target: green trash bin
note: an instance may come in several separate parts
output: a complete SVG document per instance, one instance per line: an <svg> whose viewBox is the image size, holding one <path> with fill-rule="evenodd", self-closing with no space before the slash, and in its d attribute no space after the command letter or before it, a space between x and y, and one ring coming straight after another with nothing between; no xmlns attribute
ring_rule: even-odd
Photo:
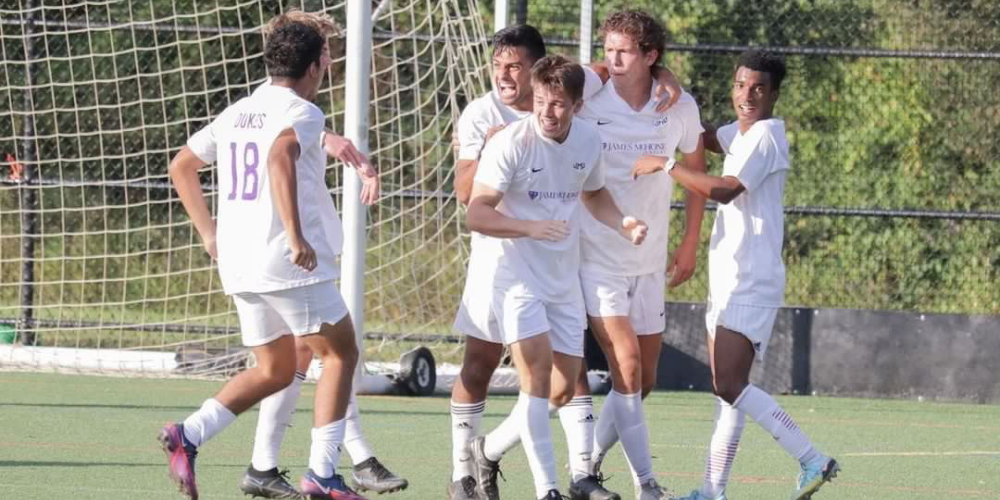
<svg viewBox="0 0 1000 500"><path fill-rule="evenodd" d="M0 344L13 344L17 337L16 330L13 325L7 324L0 324Z"/></svg>

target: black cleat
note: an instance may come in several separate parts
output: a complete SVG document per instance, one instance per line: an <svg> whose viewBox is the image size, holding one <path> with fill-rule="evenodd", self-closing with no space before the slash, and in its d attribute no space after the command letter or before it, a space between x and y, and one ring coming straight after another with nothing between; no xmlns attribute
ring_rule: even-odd
<svg viewBox="0 0 1000 500"><path fill-rule="evenodd" d="M497 476L503 477L499 467L499 462L490 460L486 457L484 449L485 437L481 436L473 439L470 443L470 452L475 468L476 492L481 500L499 500L500 498L497 483Z"/></svg>
<svg viewBox="0 0 1000 500"><path fill-rule="evenodd" d="M569 500L569 497L563 496L558 490L552 489L554 490L549 490L547 494L543 498L538 500Z"/></svg>
<svg viewBox="0 0 1000 500"><path fill-rule="evenodd" d="M276 468L265 471L257 471L250 466L238 483L239 489L246 495L271 499L301 499L302 497L299 491L288 482L288 470L280 471Z"/></svg>
<svg viewBox="0 0 1000 500"><path fill-rule="evenodd" d="M449 483L447 490L448 500L478 500L476 492L476 480L471 476L465 476L459 480Z"/></svg>
<svg viewBox="0 0 1000 500"><path fill-rule="evenodd" d="M569 488L569 498L572 500L622 500L619 494L610 491L603 487L604 478L600 476L588 476L578 481L571 481Z"/></svg>
<svg viewBox="0 0 1000 500"><path fill-rule="evenodd" d="M386 468L373 456L359 464L354 466L352 472L352 482L357 490L361 492L368 491L373 491L381 494L404 490L408 487L408 481L394 474Z"/></svg>

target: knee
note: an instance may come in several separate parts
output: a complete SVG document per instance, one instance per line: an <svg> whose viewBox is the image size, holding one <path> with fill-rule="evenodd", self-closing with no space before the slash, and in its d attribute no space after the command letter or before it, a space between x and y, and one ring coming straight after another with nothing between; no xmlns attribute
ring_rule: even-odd
<svg viewBox="0 0 1000 500"><path fill-rule="evenodd" d="M549 400L552 406L559 408L563 407L571 401L574 396L575 392L572 387L562 389L554 390L550 393Z"/></svg>
<svg viewBox="0 0 1000 500"><path fill-rule="evenodd" d="M730 378L721 378L716 380L713 385L714 393L727 403L732 405L744 390L747 384L743 381Z"/></svg>
<svg viewBox="0 0 1000 500"><path fill-rule="evenodd" d="M641 393L642 391L642 398L645 399L651 392L655 386L655 379L649 380L644 380L642 386Z"/></svg>
<svg viewBox="0 0 1000 500"><path fill-rule="evenodd" d="M642 384L642 369L639 360L633 356L629 356L624 359L620 359L618 363L618 369L621 381L626 387L622 388L630 393L633 393L639 390Z"/></svg>
<svg viewBox="0 0 1000 500"><path fill-rule="evenodd" d="M502 353L502 346L495 349L491 349L467 348L463 361L461 372L462 383L468 386L475 387L487 386L500 361L500 357Z"/></svg>
<svg viewBox="0 0 1000 500"><path fill-rule="evenodd" d="M273 363L266 365L258 366L263 376L268 387L274 392L280 391L291 384L294 379L296 367L295 363L287 362L281 362L279 363Z"/></svg>

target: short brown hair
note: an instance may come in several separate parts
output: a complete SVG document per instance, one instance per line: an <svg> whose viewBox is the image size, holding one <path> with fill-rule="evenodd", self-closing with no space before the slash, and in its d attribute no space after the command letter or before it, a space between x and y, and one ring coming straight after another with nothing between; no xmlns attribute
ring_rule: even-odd
<svg viewBox="0 0 1000 500"><path fill-rule="evenodd" d="M601 30L605 37L610 33L618 33L626 36L633 40L644 53L648 53L654 50L657 51L657 63L664 53L666 42L666 31L661 22L646 12L635 10L623 10L614 13L607 17L602 25Z"/></svg>
<svg viewBox="0 0 1000 500"><path fill-rule="evenodd" d="M293 22L303 24L317 31L322 37L327 38L333 36L341 36L342 31L339 25L332 17L325 13L319 12L315 13L307 12L294 8L292 8L287 11L271 19L263 28L263 33L266 38L277 28Z"/></svg>
<svg viewBox="0 0 1000 500"><path fill-rule="evenodd" d="M560 55L542 57L534 64L531 70L531 81L533 85L539 84L551 89L560 88L575 102L582 99L585 82L585 73L581 66Z"/></svg>

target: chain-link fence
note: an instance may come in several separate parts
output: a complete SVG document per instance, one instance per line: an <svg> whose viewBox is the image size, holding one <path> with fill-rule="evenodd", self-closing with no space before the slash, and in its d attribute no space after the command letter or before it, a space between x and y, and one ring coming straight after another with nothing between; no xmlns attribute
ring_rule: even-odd
<svg viewBox="0 0 1000 500"><path fill-rule="evenodd" d="M786 189L786 229L787 301L788 305L1000 314L1000 142L994 138L1000 127L1000 95L995 91L1000 72L1000 4L988 1L911 0L826 0L672 1L592 2L594 60L602 58L600 24L607 14L622 8L642 9L661 18L668 32L668 44L662 62L669 66L699 103L703 120L718 125L734 119L729 90L735 56L749 46L764 46L785 56L789 69L775 113L786 120L793 162ZM509 24L522 22L536 26L545 35L551 53L578 54L581 13L590 2L575 0L511 0L507 2ZM688 283L667 293L670 301L703 301L707 287L704 246L697 275ZM481 7L491 27L497 4L486 1ZM674 245L682 231L683 211L675 212ZM709 170L719 173L722 160L710 157ZM707 242L712 215L706 217L702 234Z"/></svg>

